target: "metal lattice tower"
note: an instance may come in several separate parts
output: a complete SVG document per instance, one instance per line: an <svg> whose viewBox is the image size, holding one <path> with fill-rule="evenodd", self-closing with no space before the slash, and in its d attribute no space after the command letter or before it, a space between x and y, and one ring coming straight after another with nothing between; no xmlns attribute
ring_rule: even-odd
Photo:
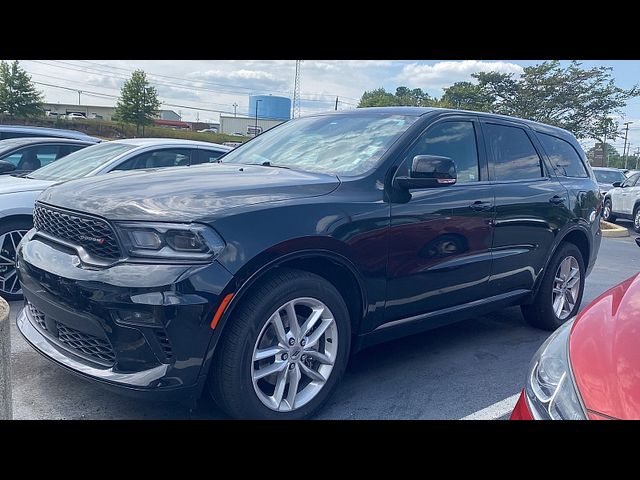
<svg viewBox="0 0 640 480"><path fill-rule="evenodd" d="M302 60L296 60L295 79L294 85L293 106L293 111L292 118L298 118L300 115L300 73Z"/></svg>

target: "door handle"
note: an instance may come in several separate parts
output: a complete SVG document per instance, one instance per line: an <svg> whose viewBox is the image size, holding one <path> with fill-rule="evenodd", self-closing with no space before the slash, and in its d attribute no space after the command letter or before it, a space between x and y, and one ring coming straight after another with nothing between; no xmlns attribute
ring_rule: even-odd
<svg viewBox="0 0 640 480"><path fill-rule="evenodd" d="M470 205L469 206L472 210L477 211L484 211L493 208L493 204L490 202L476 201Z"/></svg>
<svg viewBox="0 0 640 480"><path fill-rule="evenodd" d="M549 199L549 201L550 203L555 204L562 204L567 200L566 197L556 195Z"/></svg>

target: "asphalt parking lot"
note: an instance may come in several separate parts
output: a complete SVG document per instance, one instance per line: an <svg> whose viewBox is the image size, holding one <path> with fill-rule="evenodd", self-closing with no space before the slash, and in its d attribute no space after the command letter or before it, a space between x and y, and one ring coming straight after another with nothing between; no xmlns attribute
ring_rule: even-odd
<svg viewBox="0 0 640 480"><path fill-rule="evenodd" d="M492 419L506 418L522 385L531 356L549 334L525 324L518 307L505 310L371 348L355 355L341 385L317 418L326 419L459 419L463 418ZM205 395L193 412L179 403L150 403L119 396L78 378L51 364L28 346L17 331L14 318L22 304L14 301L11 305L12 328L12 361L14 417L18 419L214 419L225 417ZM586 284L582 307L610 287L640 271L640 250L633 240L636 234L631 231L631 236L623 238L604 238L596 265Z"/></svg>

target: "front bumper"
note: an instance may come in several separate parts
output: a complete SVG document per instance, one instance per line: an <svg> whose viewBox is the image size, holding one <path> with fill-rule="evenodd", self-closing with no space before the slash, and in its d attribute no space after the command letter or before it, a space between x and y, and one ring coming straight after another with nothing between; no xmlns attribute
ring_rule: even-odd
<svg viewBox="0 0 640 480"><path fill-rule="evenodd" d="M200 391L206 374L203 370L213 332L210 327L210 321L231 276L219 263L195 266L183 265L156 265L123 263L100 269L82 267L77 256L28 234L18 253L18 270L26 304L16 320L19 330L34 349L57 364L79 375L124 392L171 399L193 396Z"/></svg>

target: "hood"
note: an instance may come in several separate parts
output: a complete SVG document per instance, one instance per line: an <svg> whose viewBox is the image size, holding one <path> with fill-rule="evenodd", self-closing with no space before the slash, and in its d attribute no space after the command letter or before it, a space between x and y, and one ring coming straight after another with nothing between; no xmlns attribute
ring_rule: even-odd
<svg viewBox="0 0 640 480"><path fill-rule="evenodd" d="M612 417L622 419L640 419L640 340L640 275L636 275L606 292L599 297L579 315L572 328L569 344L570 361L579 391L587 409Z"/></svg>
<svg viewBox="0 0 640 480"><path fill-rule="evenodd" d="M336 176L304 172L279 168L220 163L186 167L167 168L149 171L121 172L69 181L49 189L40 196L38 200L52 205L98 215L113 220L195 221L207 218L231 208L275 201L324 195L335 189L340 183Z"/></svg>
<svg viewBox="0 0 640 480"><path fill-rule="evenodd" d="M41 191L56 183L52 181L38 180L20 177L14 177L10 175L0 175L0 195L5 194L35 191Z"/></svg>

